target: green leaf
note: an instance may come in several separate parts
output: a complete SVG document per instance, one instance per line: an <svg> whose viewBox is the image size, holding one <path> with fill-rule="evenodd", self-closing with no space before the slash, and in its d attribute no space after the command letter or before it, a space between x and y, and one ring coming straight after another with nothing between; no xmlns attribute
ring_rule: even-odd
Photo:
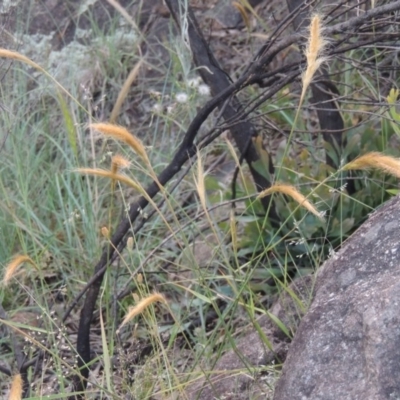
<svg viewBox="0 0 400 400"><path fill-rule="evenodd" d="M398 113L396 109L397 101L399 94L399 89L396 89L392 88L387 98L388 104L390 105L389 110L390 116L392 117L392 121L390 121L393 128L397 135L400 136L400 113Z"/></svg>
<svg viewBox="0 0 400 400"><path fill-rule="evenodd" d="M269 154L264 148L262 142L262 138L259 136L252 140L259 158L260 159L252 163L252 166L256 171L270 182L272 182L272 178L269 171L270 165L270 158Z"/></svg>
<svg viewBox="0 0 400 400"><path fill-rule="evenodd" d="M390 109L390 113L392 117L395 121L400 122L400 115L397 111L396 109L396 105L399 94L399 90L397 89L392 88L390 91L389 95L387 98L389 105L391 105Z"/></svg>
<svg viewBox="0 0 400 400"><path fill-rule="evenodd" d="M74 122L70 112L69 113L68 107L64 99L61 94L62 93L58 93L60 108L62 112L67 131L67 133L68 141L75 156L76 157L78 156L77 139L76 140L77 137Z"/></svg>
<svg viewBox="0 0 400 400"><path fill-rule="evenodd" d="M292 338L292 336L291 334L283 322L277 317L273 314L268 311L266 311L266 313L271 320L275 323L288 338Z"/></svg>
<svg viewBox="0 0 400 400"><path fill-rule="evenodd" d="M347 218L343 220L342 219L341 226L341 233L342 235L346 233L351 230L354 226L355 219L353 218Z"/></svg>

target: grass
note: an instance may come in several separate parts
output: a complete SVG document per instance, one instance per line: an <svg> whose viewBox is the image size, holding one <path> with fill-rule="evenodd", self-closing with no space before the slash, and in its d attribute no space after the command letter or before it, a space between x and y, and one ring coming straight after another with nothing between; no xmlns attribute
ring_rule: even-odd
<svg viewBox="0 0 400 400"><path fill-rule="evenodd" d="M213 146L198 153L195 165L175 189L176 181L168 184L141 215L144 221L154 209L154 214L139 233L130 235L127 247L107 271L102 287L92 334L93 360L87 398L122 399L129 395L136 399L185 397L186 387L206 376L214 376L216 364L248 326L258 331L266 347L271 347L270 339L258 322L260 316L270 317L287 337L293 337L292 329L267 310L277 292L287 292L304 312L307 306L288 286L292 279L315 270L334 248L338 247L370 210L387 197L388 184L381 174L363 175L353 199L337 184L343 171L373 165L386 172L398 171L397 161L375 153L331 171L322 161L323 148L315 152L316 139L306 132L305 112L299 108L298 98L285 89L278 93L274 102L261 107L262 117L279 126L287 135L274 152L275 165L281 165L278 179L287 185L269 189L290 196L274 195L282 224L277 230L264 218L246 167L240 169L239 194L243 199L232 212L229 179L231 175L210 167L221 154L234 164L238 161L227 138L219 138ZM170 56L169 61L152 65L149 60L118 46L112 31L121 39L118 27L120 17L116 16L107 34L93 24L96 39L88 48L95 61L87 66L81 47L73 43L67 50L72 58L74 45L79 51L63 77L56 63L47 66L43 53L25 53L50 73L38 73L22 63L4 61L2 68L6 74L1 84L0 118L3 132L8 134L0 155L0 258L4 272L11 271L0 295L0 302L11 318L7 325L27 339L26 351L31 357L39 350L47 350L42 369L36 374L30 368L31 400L49 394L56 398L66 397L74 365L78 308L63 325L59 317L90 278L101 251L129 206L169 161L183 133L208 95L191 66L191 55L179 36L170 35L164 45ZM384 119L377 109L350 104L351 110L343 111L348 129L348 154L387 150L387 143L394 130L385 124L384 139L372 132ZM111 113L118 123L125 126L135 117L135 123L127 128L140 142L125 134L123 143L102 138L96 131L106 131L104 120ZM357 85L378 99L377 83L368 75L354 76L344 72L343 89L358 95ZM249 366L229 374L264 376L271 387L279 376L279 365ZM20 266L15 277L8 261L18 254L31 258L24 260L38 267ZM355 115L370 115L361 128L351 128ZM204 123L202 136L219 121L217 114ZM150 66L158 73L154 79L135 69L139 65L142 70ZM116 154L131 164L124 171L116 167ZM340 59L334 69L348 71L349 61ZM79 70L83 64L88 69L90 83L85 83ZM33 328L28 316L41 316L39 325ZM117 299L126 287L132 288L132 295ZM15 369L12 353L4 358ZM327 211L327 221L321 221L319 211ZM125 80L135 84L127 94ZM132 35L135 44L147 39ZM251 99L253 87L245 93ZM313 79L306 71L307 84ZM133 115L132 109L138 109L140 115ZM350 57L362 57L359 51ZM195 320L194 329L186 329Z"/></svg>

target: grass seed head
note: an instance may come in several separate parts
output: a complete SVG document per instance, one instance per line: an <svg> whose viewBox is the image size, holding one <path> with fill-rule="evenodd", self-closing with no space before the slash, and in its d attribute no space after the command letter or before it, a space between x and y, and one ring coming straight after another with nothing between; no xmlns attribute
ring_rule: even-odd
<svg viewBox="0 0 400 400"><path fill-rule="evenodd" d="M111 171L113 174L117 174L120 169L124 169L129 167L130 166L130 162L124 157L118 154L112 157L111 164ZM113 179L112 178L111 184L111 188L112 192L114 192L115 186L115 182L117 182Z"/></svg>
<svg viewBox="0 0 400 400"><path fill-rule="evenodd" d="M290 196L294 200L301 206L305 208L313 214L317 216L318 218L323 219L321 214L315 207L315 206L310 203L305 196L300 193L296 188L290 185L284 184L275 184L269 188L264 190L259 194L257 198L259 199L272 194L273 193L281 193Z"/></svg>
<svg viewBox="0 0 400 400"><path fill-rule="evenodd" d="M128 251L132 251L133 250L134 242L133 238L131 235L127 240L127 247Z"/></svg>
<svg viewBox="0 0 400 400"><path fill-rule="evenodd" d="M3 285L6 286L8 285L10 281L15 275L18 268L25 262L30 264L36 268L37 269L36 265L32 259L29 256L25 255L16 255L6 267L5 269L5 273L3 279Z"/></svg>
<svg viewBox="0 0 400 400"><path fill-rule="evenodd" d="M23 381L21 375L22 374L18 374L13 377L13 378L9 395L9 400L20 400L22 399Z"/></svg>
<svg viewBox="0 0 400 400"><path fill-rule="evenodd" d="M17 52L1 48L0 49L0 57L6 58L19 61L27 64L33 67L38 70L43 72L44 70L42 67L27 57Z"/></svg>
<svg viewBox="0 0 400 400"><path fill-rule="evenodd" d="M117 333L119 332L122 327L136 316L140 314L148 307L152 304L156 302L161 302L165 304L167 303L166 299L165 298L162 294L158 293L154 293L149 296L141 300L137 305L130 309L117 331Z"/></svg>
<svg viewBox="0 0 400 400"><path fill-rule="evenodd" d="M377 169L394 176L400 178L400 159L377 152L371 152L361 156L350 162L343 167L343 170L358 170Z"/></svg>
<svg viewBox="0 0 400 400"><path fill-rule="evenodd" d="M112 173L116 173L121 169L129 168L131 164L129 160L128 160L124 157L121 155L117 154L113 156L111 160L111 171Z"/></svg>
<svg viewBox="0 0 400 400"><path fill-rule="evenodd" d="M317 14L312 17L311 22L309 29L309 37L307 45L305 50L305 54L307 61L307 67L302 77L303 88L302 89L301 99L300 102L302 102L304 98L305 93L315 73L321 65L327 59L322 56L327 43L323 36L323 30L321 16Z"/></svg>
<svg viewBox="0 0 400 400"><path fill-rule="evenodd" d="M197 177L196 186L197 190L200 200L202 206L205 211L207 210L206 194L205 183L205 177L203 165L200 152L198 149L197 155L198 153L197 172Z"/></svg>
<svg viewBox="0 0 400 400"><path fill-rule="evenodd" d="M125 81L119 93L115 104L112 110L110 117L110 122L113 123L115 122L120 112L122 105L128 94L130 90L133 83L137 77L142 64L144 60L140 60L134 67L131 71L128 77Z"/></svg>
<svg viewBox="0 0 400 400"><path fill-rule="evenodd" d="M148 166L150 163L145 149L143 145L140 140L133 135L125 128L117 125L106 123L95 123L90 125L91 128L98 131L104 135L124 143L131 147L142 159Z"/></svg>
<svg viewBox="0 0 400 400"><path fill-rule="evenodd" d="M109 239L110 237L110 233L108 228L104 226L101 229L101 233L104 238Z"/></svg>
<svg viewBox="0 0 400 400"><path fill-rule="evenodd" d="M96 176L109 178L115 181L119 181L126 184L141 193L143 192L142 187L137 183L131 179L124 175L118 174L113 173L113 172L97 168L77 168L76 171L83 174L92 175Z"/></svg>

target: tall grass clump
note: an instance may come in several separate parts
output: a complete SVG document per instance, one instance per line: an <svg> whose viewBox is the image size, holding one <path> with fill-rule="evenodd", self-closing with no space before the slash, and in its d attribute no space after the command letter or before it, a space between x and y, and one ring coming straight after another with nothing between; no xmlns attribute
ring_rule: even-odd
<svg viewBox="0 0 400 400"><path fill-rule="evenodd" d="M10 132L0 156L0 256L4 260L0 301L11 317L6 324L17 337L20 333L31 341L22 350L43 367L29 373L31 398L66 395L81 372L90 372L87 396L103 398L186 398L186 387L203 378L211 380L216 364L227 350L238 347L239 336L249 328L259 333L265 348L273 349L272 343L260 324L263 317L273 322L288 342L295 331L268 310L279 294L288 292L303 314L308 306L289 286L294 279L315 271L365 219L368 212L389 196L387 190L400 175L400 164L396 148L388 149L388 139L397 126L397 91L393 88L388 97L388 127L383 139L375 134L377 120L383 116L367 106L357 87L363 83L370 99L380 93L371 77L347 72L365 56L355 49L351 57L334 60L323 71L337 83L338 91L361 102L353 111L342 107L347 143L338 155L337 170L322 159L331 150L316 138L315 110L305 105L310 87L329 56L328 39L334 46L338 39L324 35L324 19L319 13L311 16L304 52L303 73L289 64L263 92L266 96L283 77L294 76L255 110L246 113L262 96L256 86L238 88L218 104L209 96L216 90L201 80L208 66L194 66L186 24L191 23L186 9L182 9L182 34L156 42L168 56L167 61L151 54L152 41L139 31L141 26L152 27L138 23L114 1L109 1L134 31L136 39L123 52L96 26L97 42L90 52L97 67L86 84L70 79L71 86L64 86L43 67L45 60L31 59L15 51L0 49L0 56L13 62L5 96L0 112L5 130ZM235 149L225 131L248 120L253 123L254 133L272 131L275 135L266 147L263 135L247 138L260 159L249 165L272 185L256 188L248 168L242 165L244 148ZM280 374L276 365L256 367L246 362L242 368L226 373L251 376ZM252 15L261 20L243 1L233 4L240 12L252 40ZM77 354L77 346L82 354L81 327L89 322L90 352L87 360ZM15 381L15 399L21 398L22 382L14 367L7 382ZM91 316L85 319L86 301L98 289ZM224 120L224 111L234 96L236 115ZM271 198L277 220L267 217L266 198ZM76 302L76 308L62 321L64 310ZM377 117L356 126L359 116ZM191 146L178 155L177 148L189 141ZM301 86L297 93L290 85L297 79ZM98 280L84 293L95 272ZM49 373L57 386L46 387ZM232 77L238 76L241 66L235 65ZM52 86L43 90L42 85L46 78ZM79 372L75 360L84 361ZM110 26L120 26L119 16ZM166 179L168 168L175 173ZM371 171L367 179L362 170ZM208 118L199 124L200 115Z"/></svg>

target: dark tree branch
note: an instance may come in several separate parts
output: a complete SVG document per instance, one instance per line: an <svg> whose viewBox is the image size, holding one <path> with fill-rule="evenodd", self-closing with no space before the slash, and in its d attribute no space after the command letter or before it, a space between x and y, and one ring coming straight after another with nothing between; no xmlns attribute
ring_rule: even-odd
<svg viewBox="0 0 400 400"><path fill-rule="evenodd" d="M181 21L185 20L188 26L187 32L190 42L190 48L193 56L194 62L204 82L211 88L211 92L215 95L225 90L231 86L232 82L228 75L220 66L218 62L215 58L204 37L193 12L189 6L185 10L183 3L177 0L166 0L167 5L177 25L181 27ZM230 126L230 130L238 148L248 165L258 191L261 191L271 186L271 182L254 168L253 164L259 160L260 158L252 141L258 134L252 123L245 118L236 124ZM235 118L243 108L234 94L231 99L224 107L222 114L225 121ZM277 221L277 216L273 207L270 203L271 196L267 196L262 199L264 209L268 212L271 219ZM273 174L274 168L270 157L269 173Z"/></svg>
<svg viewBox="0 0 400 400"><path fill-rule="evenodd" d="M0 364L0 372L1 372L11 377L12 375L11 370L7 367Z"/></svg>
<svg viewBox="0 0 400 400"><path fill-rule="evenodd" d="M338 23L334 25L325 27L324 30L325 37L332 37L337 34L351 33L351 37L357 36L361 27L365 25L365 27L372 31L372 27L366 24L378 17L385 14L395 12L400 10L400 0L398 0L386 5L377 7L367 11L359 16L351 18L344 22ZM299 33L295 33L286 37L278 42L275 46L271 46L268 50L259 54L253 66L249 71L248 75L253 76L253 77L258 73L262 73L263 71L279 53L294 43L304 39Z"/></svg>

